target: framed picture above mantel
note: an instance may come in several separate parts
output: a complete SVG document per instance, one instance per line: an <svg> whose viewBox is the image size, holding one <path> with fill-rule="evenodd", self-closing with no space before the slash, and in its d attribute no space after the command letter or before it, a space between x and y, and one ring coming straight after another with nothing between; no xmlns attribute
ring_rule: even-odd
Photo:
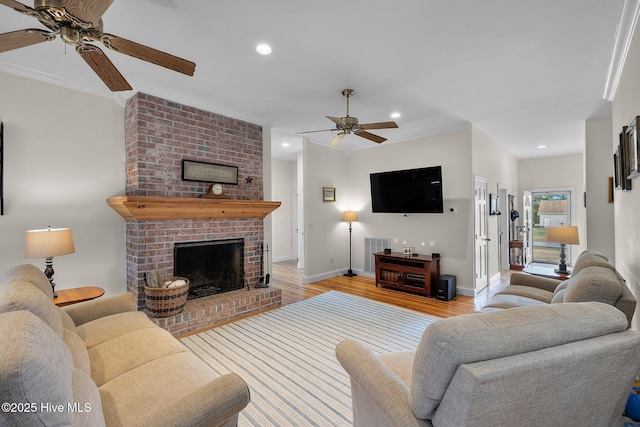
<svg viewBox="0 0 640 427"><path fill-rule="evenodd" d="M182 162L182 180L187 181L194 181L214 183L220 183L238 185L238 167L183 159Z"/></svg>

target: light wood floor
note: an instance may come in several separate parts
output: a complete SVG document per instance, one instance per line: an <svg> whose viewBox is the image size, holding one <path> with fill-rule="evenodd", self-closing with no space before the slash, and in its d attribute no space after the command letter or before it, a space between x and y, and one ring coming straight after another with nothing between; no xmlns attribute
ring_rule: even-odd
<svg viewBox="0 0 640 427"><path fill-rule="evenodd" d="M487 303L493 294L507 286L511 272L504 272L498 280L491 284L474 298L460 295L449 301L444 301L390 289L376 288L374 278L362 276L349 277L339 276L304 285L302 271L297 269L294 261L274 263L271 278L272 284L282 290L282 305L293 303L332 290L338 291L410 309L439 317L450 317L469 313L479 309Z"/></svg>

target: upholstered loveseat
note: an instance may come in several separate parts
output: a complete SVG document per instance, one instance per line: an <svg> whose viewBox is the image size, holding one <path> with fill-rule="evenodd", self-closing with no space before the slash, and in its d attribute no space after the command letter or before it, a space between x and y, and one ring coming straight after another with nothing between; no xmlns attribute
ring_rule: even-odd
<svg viewBox="0 0 640 427"><path fill-rule="evenodd" d="M354 427L434 426L438 427L551 426L621 426L626 401L634 379L640 368L640 333L628 329L628 322L622 312L610 305L596 302L537 305L490 312L480 312L436 321L426 328L416 351L378 355L361 343L351 340L342 341L336 349L337 358L350 376Z"/></svg>
<svg viewBox="0 0 640 427"><path fill-rule="evenodd" d="M603 254L595 250L590 249L581 253L576 261L569 279L563 281L520 273L512 273L509 286L494 295L490 301L483 307L483 311L516 307L571 302L580 302L595 301L613 305L625 314L630 325L636 306L636 300L622 277Z"/></svg>
<svg viewBox="0 0 640 427"><path fill-rule="evenodd" d="M45 426L232 426L237 424L238 413L248 404L250 396L246 383L236 374L217 375L166 331L156 326L141 312L137 311L132 294L115 295L62 308L56 307L52 300L52 290L45 275L35 266L24 265L10 269L0 279L0 401L4 403L0 416L0 425Z"/></svg>

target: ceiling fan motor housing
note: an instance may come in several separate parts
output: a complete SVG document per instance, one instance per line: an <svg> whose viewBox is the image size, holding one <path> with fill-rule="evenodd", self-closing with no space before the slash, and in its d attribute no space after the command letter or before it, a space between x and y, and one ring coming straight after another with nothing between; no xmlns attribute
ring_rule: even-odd
<svg viewBox="0 0 640 427"><path fill-rule="evenodd" d="M34 0L34 9L41 11L46 10L50 8L57 9L62 9L63 7L62 0Z"/></svg>

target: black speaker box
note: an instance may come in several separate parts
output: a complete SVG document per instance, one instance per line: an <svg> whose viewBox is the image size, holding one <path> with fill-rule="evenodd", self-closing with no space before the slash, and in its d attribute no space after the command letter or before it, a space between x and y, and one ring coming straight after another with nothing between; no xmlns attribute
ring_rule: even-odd
<svg viewBox="0 0 640 427"><path fill-rule="evenodd" d="M436 281L435 298L441 300L448 301L452 299L456 296L456 276L450 275L440 275Z"/></svg>

